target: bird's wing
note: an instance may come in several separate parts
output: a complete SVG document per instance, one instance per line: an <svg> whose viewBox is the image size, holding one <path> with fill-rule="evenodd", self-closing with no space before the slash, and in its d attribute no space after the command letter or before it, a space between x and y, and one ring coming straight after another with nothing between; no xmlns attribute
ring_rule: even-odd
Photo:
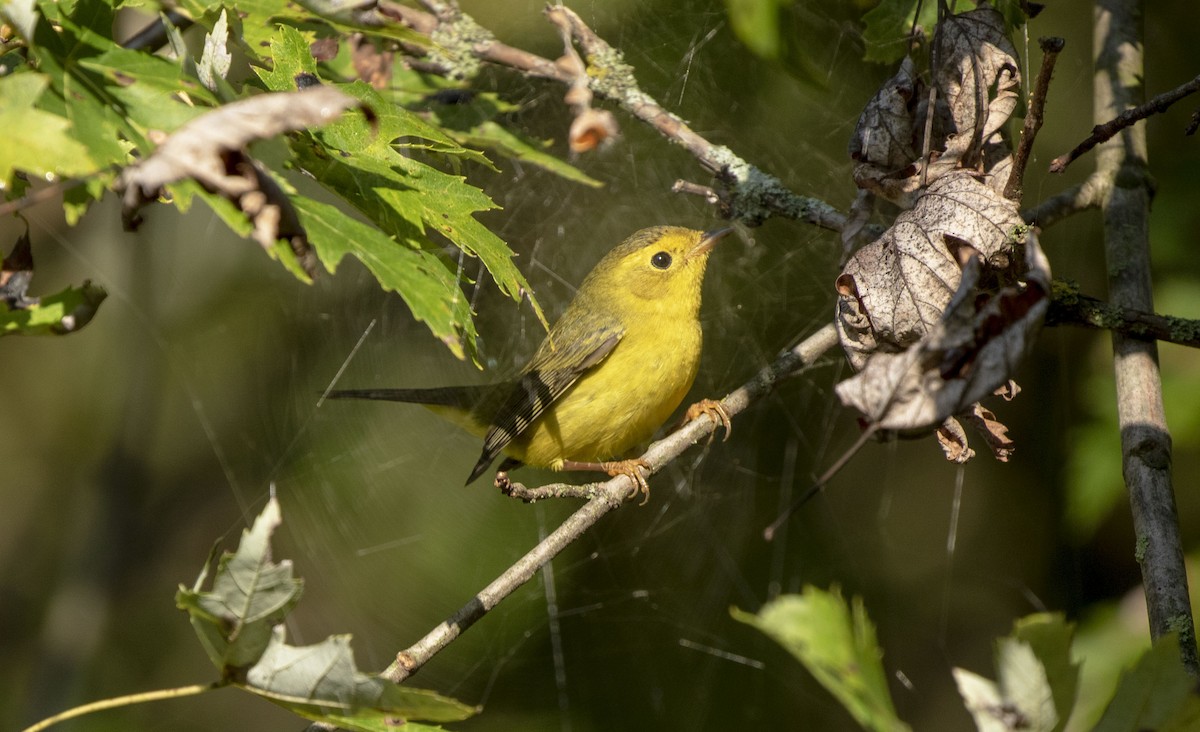
<svg viewBox="0 0 1200 732"><path fill-rule="evenodd" d="M591 332L582 342L540 348L495 415L492 425L486 434L482 453L467 482L471 482L484 472L503 448L526 431L535 420L584 374L604 360L616 347L624 333L624 328L612 327Z"/></svg>

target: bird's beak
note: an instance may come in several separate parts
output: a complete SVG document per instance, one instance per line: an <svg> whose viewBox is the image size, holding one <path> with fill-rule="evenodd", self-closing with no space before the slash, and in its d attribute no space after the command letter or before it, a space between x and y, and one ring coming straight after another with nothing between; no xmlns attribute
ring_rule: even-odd
<svg viewBox="0 0 1200 732"><path fill-rule="evenodd" d="M702 256L708 253L715 247L718 242L733 231L733 227L725 227L720 229L709 231L704 233L699 244L687 253L686 258L690 260L696 257Z"/></svg>

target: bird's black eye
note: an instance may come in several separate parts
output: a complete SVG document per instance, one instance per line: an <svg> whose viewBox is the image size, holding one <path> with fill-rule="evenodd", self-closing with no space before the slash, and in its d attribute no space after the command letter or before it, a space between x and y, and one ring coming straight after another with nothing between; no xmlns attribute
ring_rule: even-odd
<svg viewBox="0 0 1200 732"><path fill-rule="evenodd" d="M660 251L653 255L651 259L651 264L656 268L665 270L665 269L669 268L672 262L672 258L670 254L664 251Z"/></svg>

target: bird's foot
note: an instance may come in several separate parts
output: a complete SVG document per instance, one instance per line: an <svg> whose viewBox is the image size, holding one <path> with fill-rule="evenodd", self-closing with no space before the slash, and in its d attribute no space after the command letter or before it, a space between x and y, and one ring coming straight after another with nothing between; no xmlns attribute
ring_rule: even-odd
<svg viewBox="0 0 1200 732"><path fill-rule="evenodd" d="M558 469L574 471L591 471L604 472L613 477L624 475L632 479L636 484L625 500L631 499L640 492L645 498L639 505L644 505L648 502L649 492L649 487L643 471L649 472L652 468L649 462L640 458L617 461L605 462L592 462L564 460Z"/></svg>
<svg viewBox="0 0 1200 732"><path fill-rule="evenodd" d="M689 406L684 416L684 423L689 422L701 416L708 416L716 426L724 427L724 436L723 441L728 441L732 426L730 417L724 406L718 401L706 398Z"/></svg>
<svg viewBox="0 0 1200 732"><path fill-rule="evenodd" d="M649 471L651 467L646 460L639 458L612 462L600 462L600 469L613 477L624 475L630 477L636 484L625 500L631 500L640 492L644 498L638 506L645 506L649 499L649 486L643 471Z"/></svg>

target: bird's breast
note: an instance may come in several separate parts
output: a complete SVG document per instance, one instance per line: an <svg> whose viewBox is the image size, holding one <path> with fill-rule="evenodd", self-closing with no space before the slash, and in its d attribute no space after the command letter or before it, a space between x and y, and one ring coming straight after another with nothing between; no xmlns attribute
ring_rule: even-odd
<svg viewBox="0 0 1200 732"><path fill-rule="evenodd" d="M649 439L657 428L665 423L689 391L698 369L702 338L699 324L694 322L662 327L633 326L606 360L583 376L540 418L513 452L520 459L532 465L553 465L562 460L595 461L616 458Z"/></svg>

